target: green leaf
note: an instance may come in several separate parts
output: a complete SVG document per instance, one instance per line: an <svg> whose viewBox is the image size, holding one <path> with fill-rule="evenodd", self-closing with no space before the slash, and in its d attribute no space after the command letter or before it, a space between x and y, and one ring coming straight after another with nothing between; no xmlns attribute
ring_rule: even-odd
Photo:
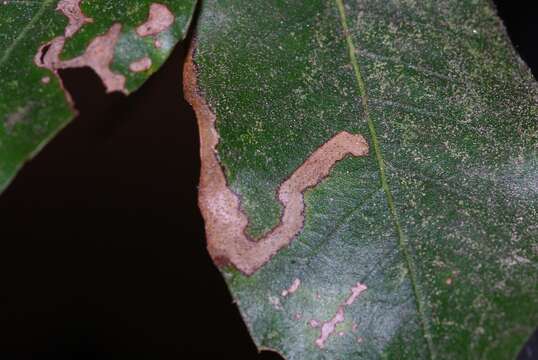
<svg viewBox="0 0 538 360"><path fill-rule="evenodd" d="M121 91L127 94L137 88L155 71L159 68L170 53L177 41L184 39L194 10L195 0L165 0L155 3L144 0L124 0L118 1L98 0L90 1L72 0L51 0L27 1L7 0L0 3L0 193L6 187L23 163L33 156L46 142L72 119L74 113L69 95L65 94L57 74L58 69L90 66L98 73L108 91Z"/></svg>
<svg viewBox="0 0 538 360"><path fill-rule="evenodd" d="M538 154L537 89L531 74L515 53L489 0L404 1L344 0L285 1L207 0L202 4L193 59L185 67L186 92L197 113L201 134L202 172L200 186L200 206L205 219L209 251L220 268L259 349L273 348L288 359L459 358L513 359L538 322L538 287L536 279L538 254Z"/></svg>

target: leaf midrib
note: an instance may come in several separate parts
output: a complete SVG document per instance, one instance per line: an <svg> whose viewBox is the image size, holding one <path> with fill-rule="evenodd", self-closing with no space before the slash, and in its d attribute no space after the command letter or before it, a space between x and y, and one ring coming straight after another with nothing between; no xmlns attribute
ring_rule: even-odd
<svg viewBox="0 0 538 360"><path fill-rule="evenodd" d="M47 8L54 0L45 0L37 12L32 18L28 24L23 28L19 34L15 39L5 51L3 55L0 59L0 67L4 65L4 64L8 59L14 49L20 42L43 14Z"/></svg>
<svg viewBox="0 0 538 360"><path fill-rule="evenodd" d="M341 25L346 41L348 53L357 83L358 89L368 126L375 155L379 170L381 184L387 199L390 215L393 221L398 237L398 246L403 253L405 262L409 275L423 332L431 359L435 359L436 355L433 343L428 319L425 313L423 298L416 278L414 261L411 256L408 250L406 236L402 229L392 193L389 186L385 172L385 166L383 156L372 117L370 115L368 103L368 95L356 54L358 52L353 42L347 22L346 12L343 0L335 0L339 12Z"/></svg>

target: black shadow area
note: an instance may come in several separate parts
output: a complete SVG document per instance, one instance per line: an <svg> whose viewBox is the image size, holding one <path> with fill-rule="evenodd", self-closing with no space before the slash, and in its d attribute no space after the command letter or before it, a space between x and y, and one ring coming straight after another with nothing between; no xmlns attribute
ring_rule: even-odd
<svg viewBox="0 0 538 360"><path fill-rule="evenodd" d="M521 0L517 1L509 0L494 0L498 14L504 22L506 29L511 40L521 57L527 63L536 79L538 76L538 45L537 41L538 35L538 11L536 10L538 3L532 0Z"/></svg>
<svg viewBox="0 0 538 360"><path fill-rule="evenodd" d="M165 65L140 90L128 97L118 94L106 95L98 77L89 69L68 70L61 74L81 114L68 126L33 160L24 169L0 199L0 210L2 237L0 248L0 276L2 289L0 295L0 359L114 359L119 358L170 359L191 359L193 354L216 354L239 358L279 358L268 353L258 354L219 273L210 260L205 248L203 226L196 201L199 172L198 137L194 114L183 98L181 87L181 70L185 49L178 47Z"/></svg>

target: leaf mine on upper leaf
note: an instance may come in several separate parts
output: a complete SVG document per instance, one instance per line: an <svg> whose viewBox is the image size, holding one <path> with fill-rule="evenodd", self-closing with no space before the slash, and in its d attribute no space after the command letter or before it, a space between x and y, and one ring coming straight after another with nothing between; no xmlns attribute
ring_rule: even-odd
<svg viewBox="0 0 538 360"><path fill-rule="evenodd" d="M87 66L92 68L101 79L107 91L120 91L126 94L135 90L155 71L161 66L177 42L185 38L194 10L195 0L130 1L76 0L9 1L0 2L0 123L0 192L4 190L22 165L72 119L74 111L69 95L64 92L57 70ZM136 33L137 27L155 24L152 36L142 37Z"/></svg>

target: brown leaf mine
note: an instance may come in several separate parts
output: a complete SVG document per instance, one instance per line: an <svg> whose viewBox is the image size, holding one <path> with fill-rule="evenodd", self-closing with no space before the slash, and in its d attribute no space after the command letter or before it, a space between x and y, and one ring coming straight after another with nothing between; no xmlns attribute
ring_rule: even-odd
<svg viewBox="0 0 538 360"><path fill-rule="evenodd" d="M91 18L86 17L82 12L80 5L81 0L61 0L58 4L56 10L60 11L67 17L69 21L68 25L65 30L64 34L66 38L72 37L85 24L93 22Z"/></svg>
<svg viewBox="0 0 538 360"><path fill-rule="evenodd" d="M85 17L80 8L80 0L61 0L56 8L63 13L69 20L69 24L66 28L63 36L59 36L40 47L34 59L37 66L49 69L58 76L58 69L74 68L87 66L93 69L101 79L106 88L107 92L118 91L125 92L125 79L123 75L114 73L110 69L110 65L113 59L115 46L121 33L121 24L115 24L104 34L95 38L88 46L84 54L78 57L64 61L59 58L67 39L73 36L83 25L92 21L92 19Z"/></svg>
<svg viewBox="0 0 538 360"><path fill-rule="evenodd" d="M136 29L137 34L142 37L149 36L153 36L157 35L165 30L171 26L174 22L175 18L172 12L164 5L156 3L152 3L150 7L149 16L147 21Z"/></svg>
<svg viewBox="0 0 538 360"><path fill-rule="evenodd" d="M335 330L337 325L345 320L345 308L353 304L353 303L360 294L366 290L367 290L367 286L358 282L351 290L351 294L338 308L336 314L332 318L325 322L321 325L320 336L315 342L320 349L324 348L325 344L329 337L333 334ZM345 334L341 332L337 335L342 336Z"/></svg>
<svg viewBox="0 0 538 360"><path fill-rule="evenodd" d="M232 264L246 275L251 275L256 271L281 249L290 244L302 229L304 222L304 191L315 186L327 176L334 165L348 155L365 157L368 153L368 144L362 136L341 131L312 153L279 187L277 196L283 208L283 213L279 224L256 242L245 233L249 220L241 210L239 197L229 189L223 170L218 160L216 149L219 140L219 136L215 127L216 118L198 89L196 68L192 56L192 47L184 65L184 78L185 96L196 112L200 134L201 174L199 192L199 204L205 223L208 250L215 263L219 265Z"/></svg>

